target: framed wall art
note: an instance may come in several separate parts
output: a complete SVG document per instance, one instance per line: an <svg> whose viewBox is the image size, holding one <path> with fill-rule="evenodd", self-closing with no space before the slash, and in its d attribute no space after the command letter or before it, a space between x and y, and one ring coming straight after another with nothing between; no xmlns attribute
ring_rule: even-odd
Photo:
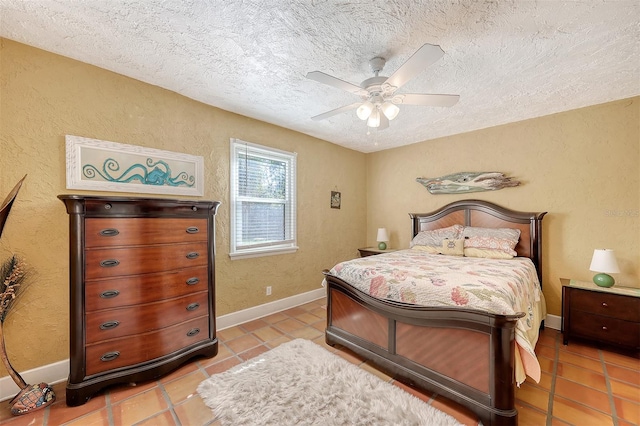
<svg viewBox="0 0 640 426"><path fill-rule="evenodd" d="M74 136L66 134L66 188L70 189L178 195L191 196L204 196L204 157L125 144Z"/></svg>
<svg viewBox="0 0 640 426"><path fill-rule="evenodd" d="M331 191L331 208L340 209L341 207L341 193L336 191Z"/></svg>

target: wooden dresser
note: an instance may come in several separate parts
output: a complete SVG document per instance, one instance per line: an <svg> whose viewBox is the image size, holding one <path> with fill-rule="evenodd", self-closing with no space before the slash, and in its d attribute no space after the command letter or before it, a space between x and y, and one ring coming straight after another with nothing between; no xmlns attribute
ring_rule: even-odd
<svg viewBox="0 0 640 426"><path fill-rule="evenodd" d="M69 406L83 405L94 393L111 384L137 382L155 379L173 370L194 356L212 357L217 354L218 346L215 327L214 268L215 253L214 220L219 203L211 201L69 195L60 195L69 215L70 286L70 371L66 391L66 401Z"/></svg>
<svg viewBox="0 0 640 426"><path fill-rule="evenodd" d="M562 311L563 323L563 342L566 346L570 338L578 338L588 340L633 353L637 356L640 352L640 289L617 286L609 288L599 287L591 282L572 280L562 278L563 307Z"/></svg>

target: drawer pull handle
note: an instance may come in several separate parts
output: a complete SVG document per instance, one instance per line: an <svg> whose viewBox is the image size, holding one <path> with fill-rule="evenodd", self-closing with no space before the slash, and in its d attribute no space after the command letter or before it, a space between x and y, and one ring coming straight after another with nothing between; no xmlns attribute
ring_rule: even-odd
<svg viewBox="0 0 640 426"><path fill-rule="evenodd" d="M101 356L100 360L104 362L112 361L119 357L120 353L121 352L115 351L111 351L113 352L108 352Z"/></svg>
<svg viewBox="0 0 640 426"><path fill-rule="evenodd" d="M603 331L607 331L609 329L605 326L603 326L602 329Z"/></svg>
<svg viewBox="0 0 640 426"><path fill-rule="evenodd" d="M109 228L101 230L99 234L102 236L109 237L111 237L119 235L119 231L117 229L113 228Z"/></svg>
<svg viewBox="0 0 640 426"><path fill-rule="evenodd" d="M608 304L606 302L602 302L602 306L604 307L608 307Z"/></svg>
<svg viewBox="0 0 640 426"><path fill-rule="evenodd" d="M186 282L187 285L194 285L198 283L199 283L199 278L195 277L193 277L186 280Z"/></svg>
<svg viewBox="0 0 640 426"><path fill-rule="evenodd" d="M194 212L198 210L199 209L195 206L191 206L193 207L191 208Z"/></svg>
<svg viewBox="0 0 640 426"><path fill-rule="evenodd" d="M185 308L189 311L193 311L199 308L199 303L191 303Z"/></svg>
<svg viewBox="0 0 640 426"><path fill-rule="evenodd" d="M193 329L192 329L187 332L187 336L192 337L196 335L200 332L200 330L199 328L195 328Z"/></svg>
<svg viewBox="0 0 640 426"><path fill-rule="evenodd" d="M112 208L112 205L110 203L106 203L104 206L104 208L108 210Z"/></svg>
<svg viewBox="0 0 640 426"><path fill-rule="evenodd" d="M191 252L186 255L186 257L189 259L195 259L199 257L199 253L197 252Z"/></svg>
<svg viewBox="0 0 640 426"><path fill-rule="evenodd" d="M119 265L119 261L116 259L108 259L100 262L100 266L103 267L114 267Z"/></svg>
<svg viewBox="0 0 640 426"><path fill-rule="evenodd" d="M119 325L119 321L109 321L100 325L100 329L103 330L108 330L116 328Z"/></svg>
<svg viewBox="0 0 640 426"><path fill-rule="evenodd" d="M102 292L100 295L100 297L104 299L108 299L113 298L119 295L119 291L117 290L109 290Z"/></svg>
<svg viewBox="0 0 640 426"><path fill-rule="evenodd" d="M199 232L199 228L194 226L193 226L186 228L186 232L190 234L195 234Z"/></svg>

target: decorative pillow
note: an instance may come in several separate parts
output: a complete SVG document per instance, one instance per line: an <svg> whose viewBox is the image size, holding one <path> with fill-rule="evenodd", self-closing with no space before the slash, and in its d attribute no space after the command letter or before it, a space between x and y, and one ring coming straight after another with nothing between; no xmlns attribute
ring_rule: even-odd
<svg viewBox="0 0 640 426"><path fill-rule="evenodd" d="M435 254L440 254L439 252L440 248L438 247L422 245L414 245L411 249L420 251L424 251L428 253Z"/></svg>
<svg viewBox="0 0 640 426"><path fill-rule="evenodd" d="M478 248L464 248L464 256L469 257L473 257L495 259L512 259L514 256L511 255L499 250L495 250Z"/></svg>
<svg viewBox="0 0 640 426"><path fill-rule="evenodd" d="M462 256L464 255L464 240L460 239L446 239L442 241L442 246L438 250L439 254L447 255Z"/></svg>
<svg viewBox="0 0 640 426"><path fill-rule="evenodd" d="M420 232L413 238L410 244L410 249L417 245L418 246L423 246L442 247L442 241L446 239L460 239L462 231L465 228L461 225L453 225L449 227Z"/></svg>
<svg viewBox="0 0 640 426"><path fill-rule="evenodd" d="M471 227L464 227L462 234L462 238L470 237L492 237L496 238L512 240L519 241L520 236L521 232L519 229L505 228L493 228Z"/></svg>
<svg viewBox="0 0 640 426"><path fill-rule="evenodd" d="M517 252L514 250L518 242L517 240L492 237L475 236L464 239L464 248L470 248L487 249L496 251L500 251L511 256L517 256Z"/></svg>

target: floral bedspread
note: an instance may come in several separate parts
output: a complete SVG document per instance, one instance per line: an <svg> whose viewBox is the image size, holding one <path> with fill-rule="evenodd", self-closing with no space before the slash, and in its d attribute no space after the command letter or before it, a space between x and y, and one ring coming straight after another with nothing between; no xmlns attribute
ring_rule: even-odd
<svg viewBox="0 0 640 426"><path fill-rule="evenodd" d="M533 327L540 327L534 316L536 305L541 299L541 290L534 263L528 258L517 257L505 260L431 254L424 251L408 249L389 253L350 260L334 265L330 273L373 297L426 306L449 306L488 311L495 314L514 314L522 312L526 315L516 323L516 342L520 348L520 356L524 358L524 372L538 382L540 377L540 368L534 352L535 341L531 342L528 331Z"/></svg>

